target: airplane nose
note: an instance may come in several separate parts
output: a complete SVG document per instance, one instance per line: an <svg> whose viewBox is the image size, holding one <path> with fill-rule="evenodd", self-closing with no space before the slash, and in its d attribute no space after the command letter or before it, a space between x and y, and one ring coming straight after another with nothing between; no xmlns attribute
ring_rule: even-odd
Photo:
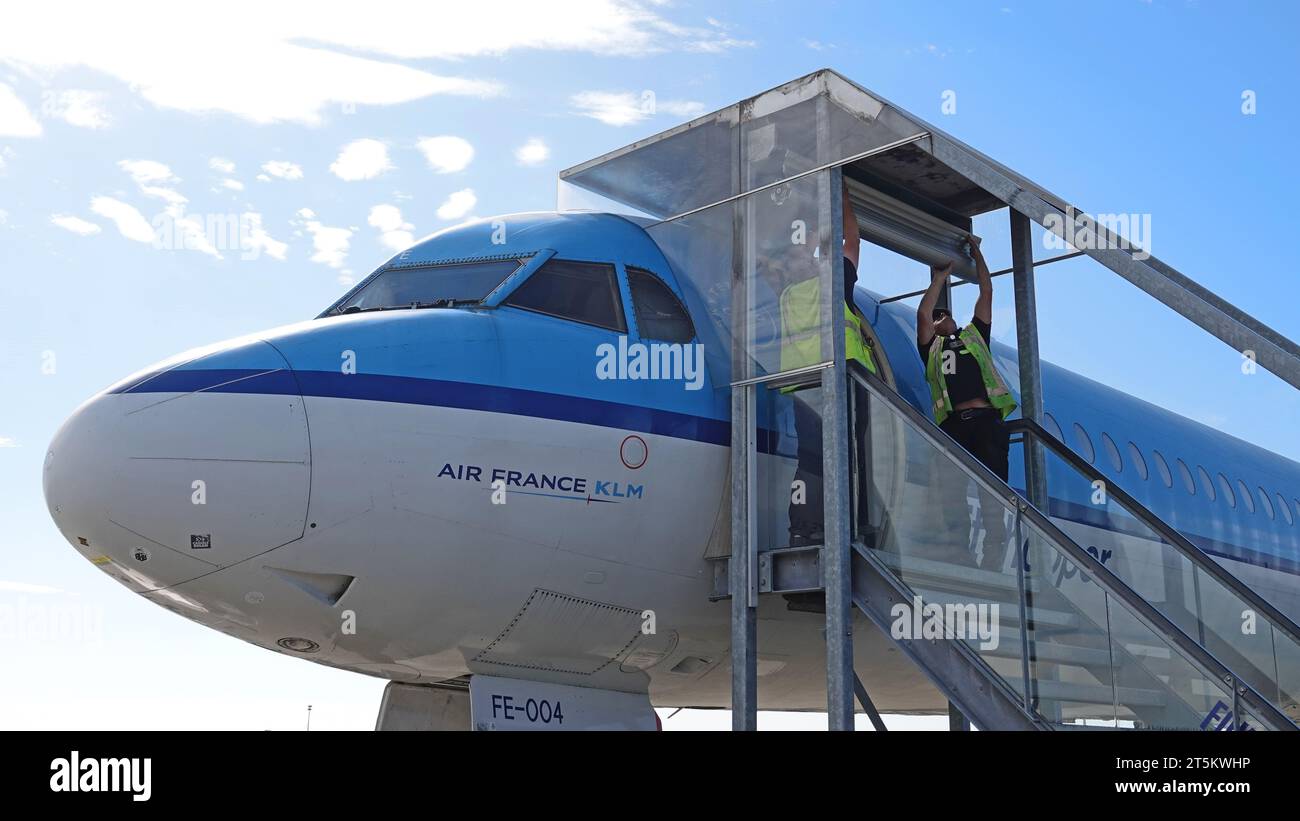
<svg viewBox="0 0 1300 821"><path fill-rule="evenodd" d="M187 581L301 538L306 525L310 478L310 445L303 403L292 369L275 348L263 341L246 342L168 361L118 383L84 404L63 425L48 448L44 470L44 490L49 511L66 539L88 559L136 591L154 590Z"/></svg>

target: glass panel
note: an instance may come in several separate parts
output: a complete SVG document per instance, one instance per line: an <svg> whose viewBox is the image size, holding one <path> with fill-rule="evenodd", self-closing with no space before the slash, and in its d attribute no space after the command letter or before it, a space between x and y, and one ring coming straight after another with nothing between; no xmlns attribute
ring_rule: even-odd
<svg viewBox="0 0 1300 821"><path fill-rule="evenodd" d="M1090 477L1047 448L1045 462L1049 492L1053 500L1052 514L1060 528L1089 550L1110 571L1261 694L1294 718L1300 693L1300 645L1284 631L1276 628L1241 596L1202 567L1197 565L1159 532L1138 516L1139 510L1126 508L1112 492L1098 492ZM1219 483L1226 502L1233 504L1232 490L1225 479ZM1210 477L1202 475L1202 485L1208 490ZM1107 540L1097 534L1103 531L1112 535ZM1023 457L1012 454L1012 462Z"/></svg>
<svg viewBox="0 0 1300 821"><path fill-rule="evenodd" d="M750 119L742 124L743 158L747 166L742 176L746 191L836 162L914 135L921 129L855 87L832 75L822 74L784 85L755 97L748 107Z"/></svg>
<svg viewBox="0 0 1300 821"><path fill-rule="evenodd" d="M391 308L425 307L442 301L479 301L495 288L520 266L520 260L511 259L490 262L431 266L423 265L404 268L390 268L379 272L354 295L330 311L330 315Z"/></svg>
<svg viewBox="0 0 1300 821"><path fill-rule="evenodd" d="M956 634L1045 719L1063 724L1192 729L1221 725L1224 703L1231 712L1231 693L1167 638L1146 627L1125 602L1114 597L1072 559L1056 535L1025 517L1019 521L1024 553L1016 550L1014 505L996 484L983 485L950 450L929 440L944 434L915 422L887 402L874 396L869 399L870 497L866 543L923 602L922 613L941 613L951 627L952 612L986 617L987 634ZM1244 669L1263 667L1266 659L1250 657L1282 638L1265 627L1249 643L1230 643L1227 621L1220 627L1203 603L1204 616L1196 620L1210 653L1225 652ZM1160 563L1166 551L1157 544L1151 556L1106 556L1103 563L1131 582L1139 597L1155 603L1174 601L1143 564ZM1177 591L1180 603L1192 592L1210 590L1214 579L1196 577L1189 569L1187 586ZM1288 643L1286 661L1292 670L1300 666L1300 649ZM1240 601L1222 610L1224 618L1236 607L1233 631L1240 632ZM1049 486L1057 497L1060 479L1049 473ZM1093 493L1091 482L1070 488ZM1212 641L1222 631L1223 649ZM1221 586L1215 600L1225 603Z"/></svg>
<svg viewBox="0 0 1300 821"><path fill-rule="evenodd" d="M827 361L828 336L822 327L822 307L827 299L820 284L829 280L832 227L821 220L830 196L828 170L802 178L779 189L768 189L691 215L652 226L647 230L667 256L680 283L711 369L731 377L722 383L763 376ZM732 375L732 272L738 264L748 306L738 331L744 334L746 355L740 373ZM743 259L732 262L732 250L738 247Z"/></svg>
<svg viewBox="0 0 1300 821"><path fill-rule="evenodd" d="M829 280L831 228L819 216L830 211L822 206L829 195L829 173L821 172L782 186L752 194L742 200L746 233L745 277L749 285L748 333L749 377L780 373L829 361L827 339L822 327L823 307L828 298L820 284ZM843 304L842 294L834 302Z"/></svg>
<svg viewBox="0 0 1300 821"><path fill-rule="evenodd" d="M665 220L800 173L804 173L915 135L922 129L857 88L828 72L820 72L665 132L608 156L563 172L558 193L560 210L595 208L621 213L634 213ZM744 123L743 136L736 134L743 110L749 119ZM641 101L645 107L655 106L652 94Z"/></svg>
<svg viewBox="0 0 1300 821"><path fill-rule="evenodd" d="M1119 718L1130 717L1136 727L1151 729L1199 729L1213 714L1217 703L1232 705L1231 694L1222 683L1207 675L1176 651L1171 653L1167 642L1135 617L1116 599L1108 597L1106 614L1111 636L1111 650L1115 657L1117 702Z"/></svg>
<svg viewBox="0 0 1300 821"><path fill-rule="evenodd" d="M630 266L627 270L629 288L634 308L638 334L643 338L681 343L691 342L695 335L692 323L682 303L662 280L650 273Z"/></svg>
<svg viewBox="0 0 1300 821"><path fill-rule="evenodd" d="M643 145L605 160L598 160L576 171L566 172L559 187L559 210L597 208L623 214L629 211L658 219L666 219L722 200L740 192L737 183L738 160L735 127L738 117L738 106L733 106L698 120L693 125L653 137Z"/></svg>
<svg viewBox="0 0 1300 821"><path fill-rule="evenodd" d="M1008 554L1010 502L969 479L951 456L927 441L918 429L883 402L871 396L868 403L870 436L866 443L871 452L866 543L927 604L951 613L982 614L989 631L986 638L968 636L967 644L1021 693L1020 599L1016 562Z"/></svg>
<svg viewBox="0 0 1300 821"><path fill-rule="evenodd" d="M670 263L704 348L707 365L716 385L729 393L732 367L732 336L731 331L734 236L741 203L734 201L681 218L647 227L648 232Z"/></svg>
<svg viewBox="0 0 1300 821"><path fill-rule="evenodd" d="M622 332L626 329L614 265L583 263L552 259L532 274L507 298L506 305Z"/></svg>

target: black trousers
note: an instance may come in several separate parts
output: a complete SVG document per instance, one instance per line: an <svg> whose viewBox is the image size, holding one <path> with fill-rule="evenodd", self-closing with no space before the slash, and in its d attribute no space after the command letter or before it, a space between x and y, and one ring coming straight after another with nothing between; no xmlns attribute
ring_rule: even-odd
<svg viewBox="0 0 1300 821"><path fill-rule="evenodd" d="M1008 478L1010 433L999 412L991 407L953 411L939 427L1005 483ZM983 568L999 570L1005 557L1006 540L1007 536L1003 516L1003 507L980 492L976 494L980 501L980 511L985 530ZM968 511L944 509L945 517L951 519L956 516L966 519ZM959 476L958 480L965 486L965 476Z"/></svg>
<svg viewBox="0 0 1300 821"><path fill-rule="evenodd" d="M792 537L801 536L816 542L821 541L824 530L824 506L822 464L822 426L820 392L806 391L807 400L796 393L793 399L794 420L797 439L797 464L794 480L803 483L804 492L800 501L792 494L789 510L790 533ZM867 406L869 393L852 381L849 405L849 418L851 431L850 470L857 489L851 537L857 538L867 520L868 477L866 473L868 462L866 447L869 438Z"/></svg>

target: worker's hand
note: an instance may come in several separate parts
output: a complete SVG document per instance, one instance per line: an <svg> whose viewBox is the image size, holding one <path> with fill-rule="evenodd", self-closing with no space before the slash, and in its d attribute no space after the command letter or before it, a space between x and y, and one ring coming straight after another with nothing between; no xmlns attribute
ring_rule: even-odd
<svg viewBox="0 0 1300 821"><path fill-rule="evenodd" d="M931 271L932 281L950 276L954 268L954 263L950 261L943 266L931 266Z"/></svg>
<svg viewBox="0 0 1300 821"><path fill-rule="evenodd" d="M968 240L972 257L977 260L981 258L982 254L980 245L981 243L981 238L973 234L968 234Z"/></svg>

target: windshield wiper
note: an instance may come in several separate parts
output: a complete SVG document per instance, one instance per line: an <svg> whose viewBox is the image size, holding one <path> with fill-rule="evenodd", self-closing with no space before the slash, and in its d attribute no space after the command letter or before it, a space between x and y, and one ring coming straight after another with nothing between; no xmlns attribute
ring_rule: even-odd
<svg viewBox="0 0 1300 821"><path fill-rule="evenodd" d="M380 306L366 307L350 306L334 313L333 315L349 315L358 313L382 311L423 309L444 307L448 308L466 305L478 305L482 300L471 298L446 298L425 302L413 302L401 305Z"/></svg>
<svg viewBox="0 0 1300 821"><path fill-rule="evenodd" d="M449 308L464 305L472 305L479 304L481 300L470 298L444 298L426 302L422 302L412 303L409 307L413 309L417 309L443 307Z"/></svg>

